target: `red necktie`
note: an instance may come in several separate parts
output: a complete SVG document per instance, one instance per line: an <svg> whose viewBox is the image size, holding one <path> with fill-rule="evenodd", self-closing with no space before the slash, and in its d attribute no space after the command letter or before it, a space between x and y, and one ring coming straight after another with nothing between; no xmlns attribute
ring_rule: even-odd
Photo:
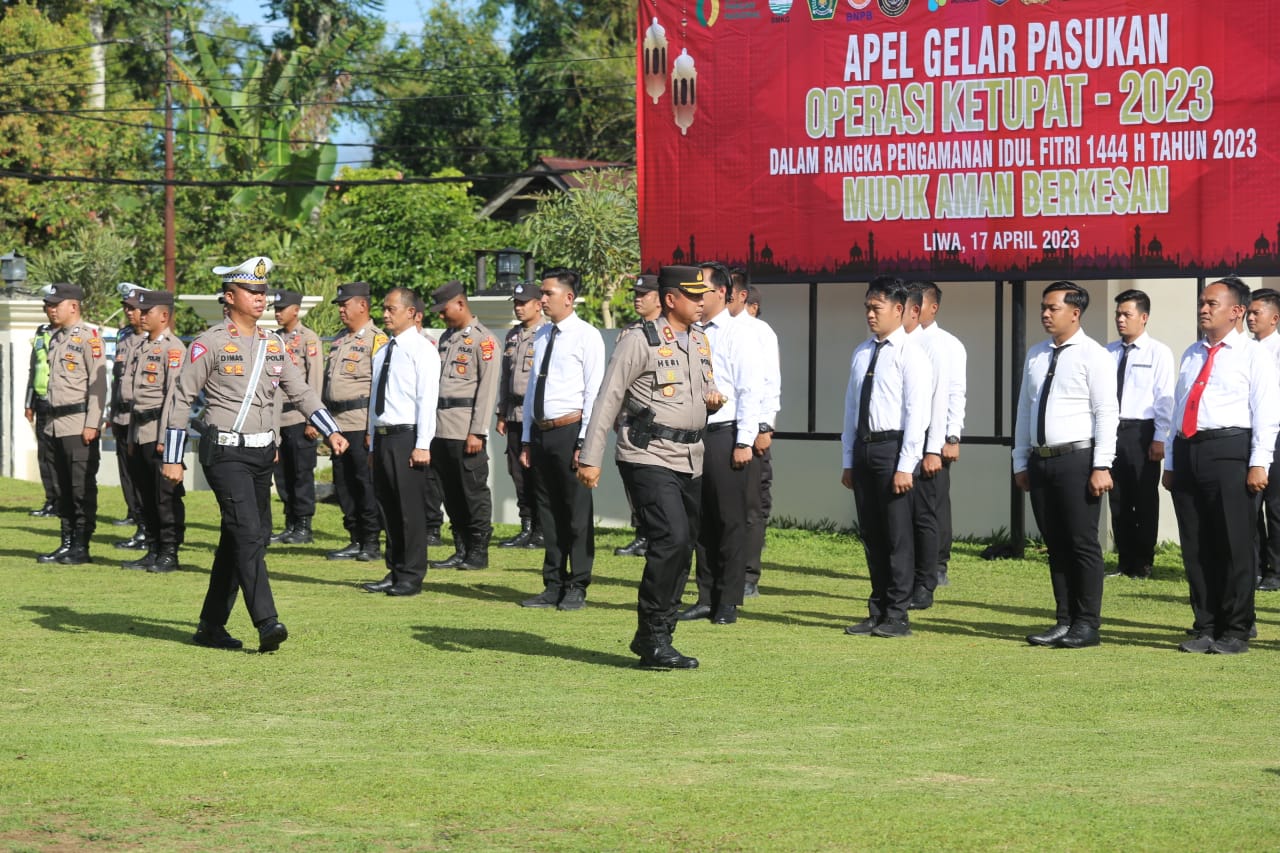
<svg viewBox="0 0 1280 853"><path fill-rule="evenodd" d="M1194 436L1198 429L1198 412L1201 399L1209 378L1214 359L1217 353L1223 346L1221 342L1209 348L1207 357L1189 393L1184 410L1181 432L1184 437Z"/></svg>

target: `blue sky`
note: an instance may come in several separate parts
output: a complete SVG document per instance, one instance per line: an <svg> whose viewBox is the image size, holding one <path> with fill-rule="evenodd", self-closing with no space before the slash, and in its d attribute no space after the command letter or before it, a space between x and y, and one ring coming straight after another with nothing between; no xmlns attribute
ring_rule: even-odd
<svg viewBox="0 0 1280 853"><path fill-rule="evenodd" d="M421 27L421 4L416 0L384 0L382 18L386 21L390 32L418 32ZM222 0L220 5L237 20L243 23L258 26L264 41L270 37L272 26L279 26L284 23L265 20L261 0ZM365 143L369 140L364 128L357 125L341 125L335 131L331 141L338 143ZM368 148L340 148L339 162L356 166L365 164L369 156Z"/></svg>

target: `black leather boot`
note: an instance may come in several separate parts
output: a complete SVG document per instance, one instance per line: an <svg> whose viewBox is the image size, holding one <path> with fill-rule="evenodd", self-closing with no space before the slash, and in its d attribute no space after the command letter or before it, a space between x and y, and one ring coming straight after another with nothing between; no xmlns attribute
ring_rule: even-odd
<svg viewBox="0 0 1280 853"><path fill-rule="evenodd" d="M356 559L363 548L359 540L353 539L348 545L342 548L327 552L326 558L330 560L341 560Z"/></svg>
<svg viewBox="0 0 1280 853"><path fill-rule="evenodd" d="M618 556L644 556L647 549L647 538L637 535L632 541L626 545L615 549L614 554Z"/></svg>
<svg viewBox="0 0 1280 853"><path fill-rule="evenodd" d="M452 556L443 560L429 561L430 568L461 568L466 561L467 556L466 552L460 545Z"/></svg>
<svg viewBox="0 0 1280 853"><path fill-rule="evenodd" d="M286 516L286 521L284 529L276 533L272 534L269 538L269 543L274 544L283 542L293 533L296 521L292 516Z"/></svg>
<svg viewBox="0 0 1280 853"><path fill-rule="evenodd" d="M460 570L476 570L487 569L489 565L488 552L492 533L489 533L471 543L467 550L466 560L456 567Z"/></svg>
<svg viewBox="0 0 1280 853"><path fill-rule="evenodd" d="M167 573L175 571L179 568L179 564L176 554L176 548L172 546L166 546L161 548L154 563L146 569L152 573Z"/></svg>
<svg viewBox="0 0 1280 853"><path fill-rule="evenodd" d="M540 549L545 547L545 540L542 531L535 522L532 527L530 538L525 547L529 549Z"/></svg>
<svg viewBox="0 0 1280 853"><path fill-rule="evenodd" d="M70 523L64 520L62 524L60 545L51 552L37 556L37 562L46 564L50 563L54 563L70 549L72 544L72 528Z"/></svg>
<svg viewBox="0 0 1280 853"><path fill-rule="evenodd" d="M148 570L154 565L158 556L158 548L154 547L149 549L145 555L135 560L121 563L121 568L131 570Z"/></svg>
<svg viewBox="0 0 1280 853"><path fill-rule="evenodd" d="M379 561L382 557L379 545L379 537L375 535L361 543L360 550L356 557L358 561L364 562Z"/></svg>
<svg viewBox="0 0 1280 853"><path fill-rule="evenodd" d="M440 532L440 528L427 528L426 543L427 547L439 547L444 544Z"/></svg>
<svg viewBox="0 0 1280 853"><path fill-rule="evenodd" d="M72 531L71 544L68 550L57 558L56 562L61 565L77 565L88 564L93 562L89 552L89 532L83 528L79 528Z"/></svg>
<svg viewBox="0 0 1280 853"><path fill-rule="evenodd" d="M530 520L523 520L521 524L521 530L514 536L499 542L498 547L503 548L522 548L527 546L532 536L532 524Z"/></svg>
<svg viewBox="0 0 1280 853"><path fill-rule="evenodd" d="M146 528L144 524L138 524L134 533L130 538L114 543L114 547L119 549L134 550L142 550L148 548L148 537Z"/></svg>
<svg viewBox="0 0 1280 853"><path fill-rule="evenodd" d="M313 543L312 525L312 517L301 517L296 519L291 533L280 541L285 544L309 544Z"/></svg>

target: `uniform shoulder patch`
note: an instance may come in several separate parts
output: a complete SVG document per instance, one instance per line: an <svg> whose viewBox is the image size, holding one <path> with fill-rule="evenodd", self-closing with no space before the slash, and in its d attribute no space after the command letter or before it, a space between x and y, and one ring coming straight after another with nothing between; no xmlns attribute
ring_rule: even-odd
<svg viewBox="0 0 1280 853"><path fill-rule="evenodd" d="M388 336L382 333L377 333L373 339L373 349L372 354L376 354L383 346L387 344L389 339Z"/></svg>
<svg viewBox="0 0 1280 853"><path fill-rule="evenodd" d="M101 358L103 354L103 343L101 339L95 335L89 339L89 344L94 358Z"/></svg>
<svg viewBox="0 0 1280 853"><path fill-rule="evenodd" d="M492 360L496 347L496 340L492 337L486 337L480 345L483 360L488 361Z"/></svg>
<svg viewBox="0 0 1280 853"><path fill-rule="evenodd" d="M189 351L190 361L194 363L207 352L206 346L200 342L194 342Z"/></svg>
<svg viewBox="0 0 1280 853"><path fill-rule="evenodd" d="M180 349L170 349L167 353L169 369L176 369L181 364L182 350Z"/></svg>

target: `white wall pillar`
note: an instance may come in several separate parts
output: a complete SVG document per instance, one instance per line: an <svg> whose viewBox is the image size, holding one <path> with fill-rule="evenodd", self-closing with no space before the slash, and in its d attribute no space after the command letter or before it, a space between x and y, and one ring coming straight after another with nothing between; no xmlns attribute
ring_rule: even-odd
<svg viewBox="0 0 1280 853"><path fill-rule="evenodd" d="M36 440L34 427L26 421L24 414L31 347L36 328L47 321L42 299L15 297L0 297L0 348L3 352L3 374L0 378L3 383L2 419L0 423L0 439L3 443L3 464L0 475L39 482L39 472L36 457Z"/></svg>

